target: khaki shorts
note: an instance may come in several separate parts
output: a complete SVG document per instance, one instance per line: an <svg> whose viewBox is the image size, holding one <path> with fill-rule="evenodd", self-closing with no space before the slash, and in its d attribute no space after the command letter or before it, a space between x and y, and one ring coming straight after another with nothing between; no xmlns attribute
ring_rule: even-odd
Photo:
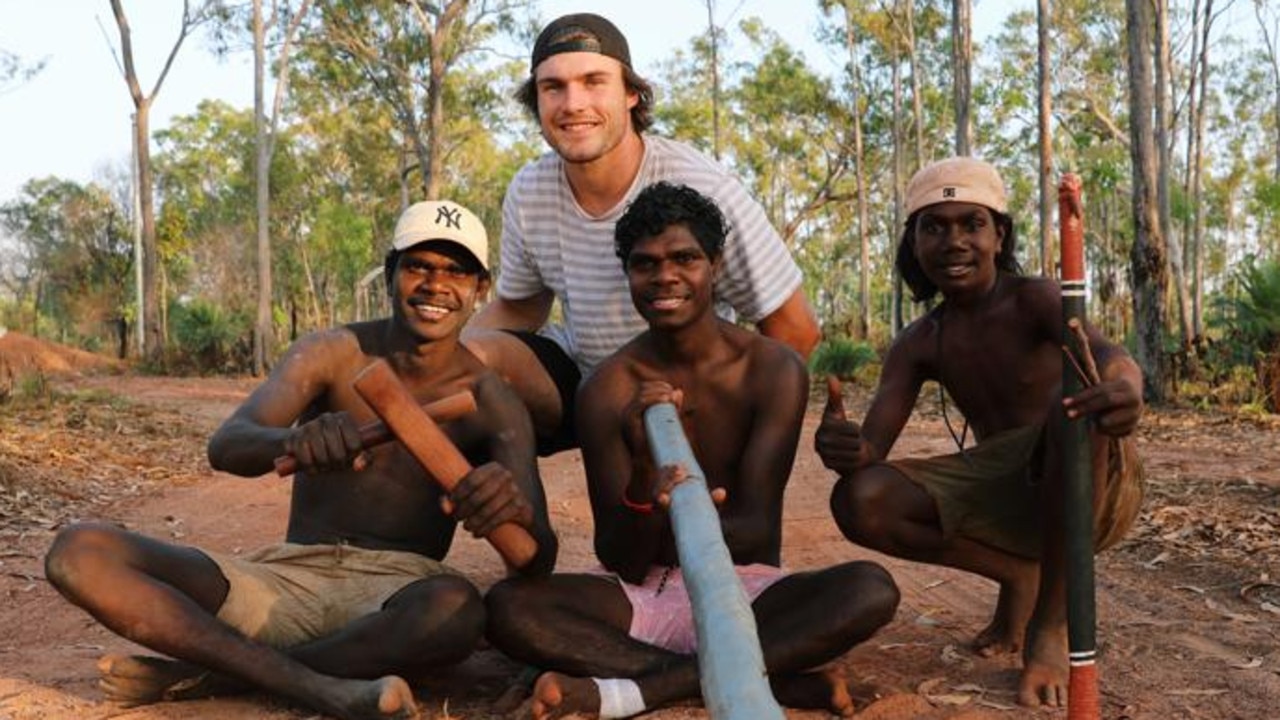
<svg viewBox="0 0 1280 720"><path fill-rule="evenodd" d="M945 537L960 535L1013 554L1032 559L1040 558L1042 543L1042 515L1034 509L1040 504L1038 456L1044 433L1043 426L1032 426L999 433L960 453L932 458L908 458L887 463L927 491L936 503ZM1143 494L1143 473L1134 435L1109 439L1108 470L1104 498L1094 514L1094 551L1101 551L1117 543L1130 528L1138 515Z"/></svg>
<svg viewBox="0 0 1280 720"><path fill-rule="evenodd" d="M217 565L230 584L229 592L216 617L249 637L276 648L286 648L333 633L361 617L378 611L394 594L411 583L439 574L459 574L440 562L412 552L372 550L344 545L305 545L284 543L265 547L241 557L203 550Z"/></svg>

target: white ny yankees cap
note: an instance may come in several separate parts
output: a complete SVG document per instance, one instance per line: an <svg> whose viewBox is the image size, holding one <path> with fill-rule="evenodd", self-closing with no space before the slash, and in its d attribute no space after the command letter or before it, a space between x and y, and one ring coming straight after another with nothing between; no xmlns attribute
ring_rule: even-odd
<svg viewBox="0 0 1280 720"><path fill-rule="evenodd" d="M1007 213L1007 203L1004 185L996 169L990 164L971 157L953 157L930 164L918 171L907 186L906 195L906 212L908 216L920 209L929 205L947 202L962 202L982 205L1003 214Z"/></svg>
<svg viewBox="0 0 1280 720"><path fill-rule="evenodd" d="M418 202L412 205L403 212L396 225L392 242L393 250L401 251L423 242L442 240L457 243L471 252L485 271L489 270L487 233L480 219L469 210L453 202L442 200Z"/></svg>

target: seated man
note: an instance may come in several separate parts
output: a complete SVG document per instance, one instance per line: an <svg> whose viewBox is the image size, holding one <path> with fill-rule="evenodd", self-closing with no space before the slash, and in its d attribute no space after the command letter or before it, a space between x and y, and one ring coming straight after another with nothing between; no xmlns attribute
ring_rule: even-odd
<svg viewBox="0 0 1280 720"><path fill-rule="evenodd" d="M271 471L276 457L290 452L298 461L285 542L242 556L171 545L106 524L77 524L60 532L46 558L47 578L66 597L116 633L171 658L107 656L99 664L106 695L129 706L253 687L286 696L315 710L341 718L418 717L413 695L401 675L455 663L470 655L483 635L484 611L477 588L443 563L459 521L477 537L508 521L526 527L539 544L538 555L519 572L532 575L549 573L558 554L536 468L532 427L521 401L458 342L459 331L489 285L486 235L478 217L451 202L425 202L410 207L400 218L384 265L393 316L311 334L295 342L269 376L212 436L207 450L213 467L251 478ZM357 426L376 417L352 387L355 375L377 358L385 358L416 399L426 402L469 389L479 409L445 426L448 436L476 467L447 496L398 442L362 450Z"/></svg>
<svg viewBox="0 0 1280 720"><path fill-rule="evenodd" d="M1061 398L1063 342L1061 293L1055 281L1018 275L1013 221L1007 214L1003 183L993 167L971 158L951 158L921 169L908 185L908 220L897 255L897 266L918 301L942 294L942 303L900 333L887 354L875 396L860 428L845 418L836 381L814 443L825 464L840 474L830 502L838 525L851 541L894 556L977 572L1001 584L994 619L979 635L975 647L984 654L1025 649L1018 699L1025 704L1066 704L1067 652L1060 440L1064 418L1091 417L1097 502L1096 545L1101 550L1119 539L1135 519L1141 499L1141 475L1132 435L1142 411L1142 373L1125 351L1088 327L1100 381L1072 397ZM965 426L956 436L959 453L938 458L885 461L928 379L939 383L963 414ZM969 427L977 445L963 445Z"/></svg>
<svg viewBox="0 0 1280 720"><path fill-rule="evenodd" d="M786 574L780 568L783 495L792 467L808 395L808 375L798 354L783 344L716 317L713 306L713 285L721 266L726 225L715 204L689 187L658 183L643 190L617 224L616 251L626 270L632 300L649 327L601 364L579 392L579 428L595 525L595 549L607 572L506 580L488 594L490 642L515 658L548 670L534 684L533 713L537 719L575 713L621 718L699 694L695 631L669 520L662 503L680 472L653 467L642 426L643 409L658 402L674 402L713 495L719 497L724 538L751 602L776 698L786 706L823 708L844 716L853 713L852 699L840 673L812 671L865 639L894 616L899 594L887 572L872 563L854 562L823 570Z"/></svg>

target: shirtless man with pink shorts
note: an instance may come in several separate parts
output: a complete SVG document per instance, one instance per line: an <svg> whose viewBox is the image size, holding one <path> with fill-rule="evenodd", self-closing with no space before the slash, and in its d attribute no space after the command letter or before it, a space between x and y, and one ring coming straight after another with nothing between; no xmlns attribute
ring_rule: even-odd
<svg viewBox="0 0 1280 720"><path fill-rule="evenodd" d="M674 402L718 507L725 540L749 596L774 694L783 705L824 709L849 716L854 707L842 675L819 668L867 638L894 616L899 594L887 571L870 562L853 562L819 570L785 574L780 568L783 494L792 469L808 393L808 375L798 354L780 343L717 318L713 309L714 283L722 263L724 220L715 204L692 188L659 182L643 190L616 225L616 252L627 274L632 300L650 327L597 367L578 393L577 419L594 518L596 554L606 571L506 580L487 595L489 641L513 657L545 670L533 687L533 717L550 718L571 714L623 718L700 694L694 626L665 505L672 485L683 478L680 469L653 467L642 424L643 409L655 403Z"/></svg>

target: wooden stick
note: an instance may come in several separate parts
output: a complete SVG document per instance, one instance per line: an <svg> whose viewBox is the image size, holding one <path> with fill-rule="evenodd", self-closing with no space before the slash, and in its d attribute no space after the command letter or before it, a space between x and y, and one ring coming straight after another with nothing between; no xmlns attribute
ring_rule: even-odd
<svg viewBox="0 0 1280 720"><path fill-rule="evenodd" d="M1088 336L1083 324L1078 317L1071 317L1067 322L1067 326L1076 339L1081 355L1080 360L1082 364L1090 385L1098 385L1101 381L1100 374L1093 354Z"/></svg>
<svg viewBox="0 0 1280 720"><path fill-rule="evenodd" d="M647 407L643 420L655 464L660 468L672 465L683 465L688 477L673 488L669 510L677 551L692 606L698 645L697 655L703 700L713 720L783 720L783 712L771 693L753 613L723 538L719 517L709 493L703 473L683 432L675 406L667 402Z"/></svg>
<svg viewBox="0 0 1280 720"><path fill-rule="evenodd" d="M443 423L459 418L476 410L476 404L472 392L464 391L424 404L423 411L437 423ZM361 449L369 449L393 440L395 436L383 422L375 420L361 425L358 430ZM286 454L274 459L275 472L281 477L292 475L297 471L297 459L291 454Z"/></svg>
<svg viewBox="0 0 1280 720"><path fill-rule="evenodd" d="M451 491L473 467L407 390L386 361L378 359L362 370L353 383L356 391L369 404L398 439L432 477L447 491ZM537 542L524 528L514 523L505 523L492 531L486 538L510 565L517 568L525 566L537 554Z"/></svg>
<svg viewBox="0 0 1280 720"><path fill-rule="evenodd" d="M1068 720L1097 720L1101 717L1096 658L1096 599L1093 538L1093 487L1091 442L1085 418L1070 419L1061 414L1064 425L1062 437L1063 481L1065 493L1064 519L1069 653ZM1079 319L1085 317L1085 283L1083 213L1080 178L1067 173L1062 179L1059 188L1059 217L1062 273L1061 282L1064 342L1076 368L1064 362L1062 374L1063 397L1074 395L1082 389L1084 380L1092 380L1097 374L1084 332Z"/></svg>

